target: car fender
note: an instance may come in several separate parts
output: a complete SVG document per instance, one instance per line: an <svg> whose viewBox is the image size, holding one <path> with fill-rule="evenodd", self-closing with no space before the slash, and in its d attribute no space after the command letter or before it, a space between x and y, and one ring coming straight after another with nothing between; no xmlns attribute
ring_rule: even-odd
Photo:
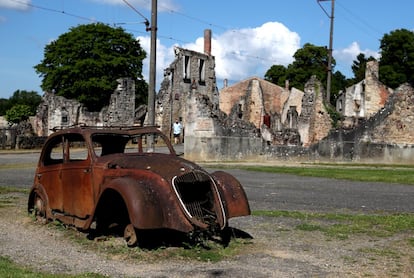
<svg viewBox="0 0 414 278"><path fill-rule="evenodd" d="M158 177L152 176L138 177L121 177L111 180L103 186L103 192L107 189L112 189L119 193L122 197L128 210L130 220L134 227L141 229L153 229L166 228L173 229L184 232L188 232L194 229L183 213L169 184L164 180Z"/></svg>
<svg viewBox="0 0 414 278"><path fill-rule="evenodd" d="M238 180L233 176L223 171L216 171L211 174L215 180L218 188L222 196L222 200L224 204L227 214L227 218L250 215L250 209L248 201L247 196L242 186Z"/></svg>

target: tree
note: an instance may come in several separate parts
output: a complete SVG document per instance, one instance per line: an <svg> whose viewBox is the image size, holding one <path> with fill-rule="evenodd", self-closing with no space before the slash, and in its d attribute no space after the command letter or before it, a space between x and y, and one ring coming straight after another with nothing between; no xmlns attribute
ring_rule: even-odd
<svg viewBox="0 0 414 278"><path fill-rule="evenodd" d="M289 80L290 87L294 87L303 90L306 82L314 75L324 84L326 84L327 76L328 54L327 48L313 45L307 42L302 48L297 50L293 57L296 58L287 68L281 65L274 65L265 73L265 79L273 83L283 87L285 86L285 81ZM350 79L348 79L339 71L333 71L332 77L331 98L330 102L334 104L340 90L344 90L350 83ZM334 67L336 63L333 58L332 62Z"/></svg>
<svg viewBox="0 0 414 278"><path fill-rule="evenodd" d="M0 115L6 115L7 110L11 109L13 106L21 104L28 105L30 108L30 114L33 115L36 113L38 105L40 104L41 100L41 96L36 92L34 91L18 90L13 93L13 95L8 99L3 99L5 98L0 99Z"/></svg>
<svg viewBox="0 0 414 278"><path fill-rule="evenodd" d="M31 116L34 114L31 111L31 107L28 105L22 104L18 104L16 105L15 105L6 112L6 120L11 124L18 124L26 120Z"/></svg>
<svg viewBox="0 0 414 278"><path fill-rule="evenodd" d="M365 55L366 54L360 53L353 62L353 64L351 67L352 70L354 75L353 82L353 83L357 83L365 79L366 66L367 62L375 60L376 59L372 56L366 58Z"/></svg>
<svg viewBox="0 0 414 278"><path fill-rule="evenodd" d="M2 98L0 98L0 116L5 115L7 110L10 109L9 103L8 99Z"/></svg>
<svg viewBox="0 0 414 278"><path fill-rule="evenodd" d="M287 70L283 65L272 65L270 69L266 72L264 77L267 81L271 82L280 86L284 86L286 78Z"/></svg>
<svg viewBox="0 0 414 278"><path fill-rule="evenodd" d="M302 48L297 50L293 57L296 59L289 65L287 71L287 77L291 85L299 89L303 90L305 83L309 80L311 76L315 75L323 84L326 83L327 77L328 54L328 50L326 47L316 46L307 42ZM333 58L332 63L333 67L336 63Z"/></svg>
<svg viewBox="0 0 414 278"><path fill-rule="evenodd" d="M384 35L380 42L381 58L379 63L380 81L391 88L395 88L403 83L407 82L414 86L414 32L404 29L399 29Z"/></svg>
<svg viewBox="0 0 414 278"><path fill-rule="evenodd" d="M114 28L101 23L94 23L71 28L69 32L63 34L56 40L45 46L44 58L41 63L35 66L36 71L43 79L41 85L42 89L70 99L76 99L85 105L91 111L97 111L109 103L109 99L116 87L118 78L127 77L133 78L137 83L136 90L141 90L146 87L142 78L142 62L146 55L145 51L141 48L139 41L133 38L131 34L127 33L121 28ZM138 98L145 99L140 95L148 93L143 91L137 91Z"/></svg>
<svg viewBox="0 0 414 278"><path fill-rule="evenodd" d="M13 93L13 95L9 98L8 102L10 107L12 107L16 105L26 105L30 107L30 111L31 115L35 114L39 104L41 103L41 97L37 92L33 91L18 90Z"/></svg>

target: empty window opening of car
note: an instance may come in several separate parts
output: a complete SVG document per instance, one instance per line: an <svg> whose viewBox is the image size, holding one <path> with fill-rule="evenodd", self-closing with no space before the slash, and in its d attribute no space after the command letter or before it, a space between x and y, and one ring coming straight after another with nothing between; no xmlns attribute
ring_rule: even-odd
<svg viewBox="0 0 414 278"><path fill-rule="evenodd" d="M98 133L92 135L92 140L94 148L94 151L97 156L102 156L119 153L149 153L153 152L162 153L171 153L167 146L165 142L163 137L158 134L153 133L149 133L134 135L123 134L105 133Z"/></svg>
<svg viewBox="0 0 414 278"><path fill-rule="evenodd" d="M67 163L79 161L84 161L88 159L88 152L86 147L84 138L79 134L68 134L66 135L58 136L51 141L47 147L47 151L45 153L44 165L50 165L63 163Z"/></svg>

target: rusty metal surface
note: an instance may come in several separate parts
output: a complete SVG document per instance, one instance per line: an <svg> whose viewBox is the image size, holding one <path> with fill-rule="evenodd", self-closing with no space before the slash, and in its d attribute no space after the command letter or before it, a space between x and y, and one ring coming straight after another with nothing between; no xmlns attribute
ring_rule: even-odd
<svg viewBox="0 0 414 278"><path fill-rule="evenodd" d="M84 230L90 229L92 225L109 224L114 221L127 227L126 233L131 237L131 227L138 229L152 229L167 228L187 233L196 230L214 230L226 228L228 218L250 214L249 204L243 189L239 182L232 176L223 172L217 172L211 175L194 163L177 156L169 140L155 127L129 128L99 128L77 127L57 131L48 138L40 156L28 204L29 212L35 210L35 206L41 204L44 218L51 220L55 219ZM156 142L149 147L144 146L149 142ZM145 137L147 133L156 134ZM128 142L131 136L134 136L133 140ZM155 147L161 151L154 151Z"/></svg>

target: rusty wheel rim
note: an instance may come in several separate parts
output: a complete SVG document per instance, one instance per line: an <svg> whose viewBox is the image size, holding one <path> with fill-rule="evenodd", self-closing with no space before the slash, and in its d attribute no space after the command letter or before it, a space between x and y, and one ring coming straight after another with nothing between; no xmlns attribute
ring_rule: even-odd
<svg viewBox="0 0 414 278"><path fill-rule="evenodd" d="M133 225L131 224L129 224L125 227L124 232L124 238L126 241L128 246L135 246L137 243L137 238L136 231Z"/></svg>

